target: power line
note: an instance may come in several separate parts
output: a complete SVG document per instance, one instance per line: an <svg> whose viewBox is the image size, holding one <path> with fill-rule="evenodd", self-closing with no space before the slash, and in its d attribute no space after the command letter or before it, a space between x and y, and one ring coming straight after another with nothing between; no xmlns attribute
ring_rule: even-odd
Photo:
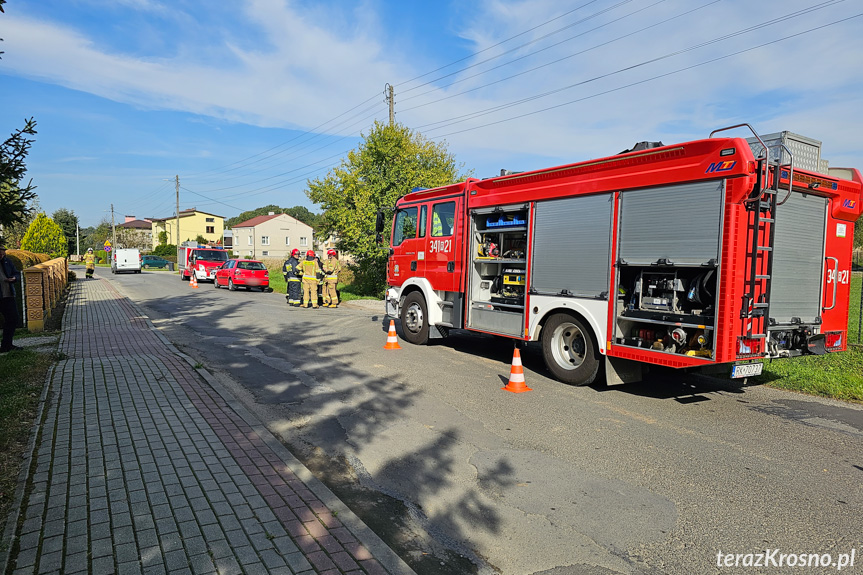
<svg viewBox="0 0 863 575"><path fill-rule="evenodd" d="M485 109L448 119L419 126L415 129L428 128L433 131L479 117L546 97L600 80L645 66L688 52L772 25L833 5L846 1L844 0L828 0L819 4L760 23L683 49L678 50L603 74L565 86Z"/></svg>
<svg viewBox="0 0 863 575"><path fill-rule="evenodd" d="M823 25L767 42L745 49L711 59L675 70L611 89L559 104L508 118L437 136L430 136L430 139L442 138L526 117L573 104L626 89L635 86L673 75L748 52L816 31L863 16L863 12L858 14Z"/></svg>
<svg viewBox="0 0 863 575"><path fill-rule="evenodd" d="M420 87L432 84L437 81L454 75L464 71L481 65L528 46L536 43L551 36L595 18L622 6L633 0L624 0L613 6L606 8L570 24L564 27L534 39L528 42L486 59L451 73L444 75L429 81L424 84L408 89L403 92L409 92ZM659 0L658 5L666 0Z"/></svg>
<svg viewBox="0 0 863 575"><path fill-rule="evenodd" d="M444 69L479 55L493 49L519 37L553 22L594 3L599 0L592 0L584 4L529 29L510 37L484 49L478 51L440 67L415 77L398 85L407 84ZM428 84L428 82L417 86L404 91L410 91Z"/></svg>
<svg viewBox="0 0 863 575"><path fill-rule="evenodd" d="M546 67L553 65L638 34L717 3L722 0L713 0L706 4L637 30L618 37L589 47L585 49L506 77L451 95L401 110L405 112L450 99L519 77ZM660 0L658 2L569 38L542 48L536 51L479 73L457 80L447 85L404 99L408 100L443 89L479 76L514 63L560 45L571 40L618 22L655 6L666 0Z"/></svg>
<svg viewBox="0 0 863 575"><path fill-rule="evenodd" d="M225 168L239 164L284 146L291 142L324 126L361 106L362 106L379 97L376 95L360 103L346 111L323 123L294 137L287 141L272 147L268 149L248 157L242 160L238 160L227 165ZM187 176L185 177L196 177L205 174L214 172L219 173L217 169L208 170Z"/></svg>

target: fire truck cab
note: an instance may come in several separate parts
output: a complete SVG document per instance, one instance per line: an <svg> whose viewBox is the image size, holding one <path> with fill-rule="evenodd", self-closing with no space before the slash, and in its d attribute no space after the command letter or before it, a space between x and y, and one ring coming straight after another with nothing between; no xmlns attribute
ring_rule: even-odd
<svg viewBox="0 0 863 575"><path fill-rule="evenodd" d="M714 132L710 138L673 145L649 144L613 156L538 171L510 174L409 193L398 201L393 220L387 274L387 314L400 319L404 339L416 344L447 335L450 329L464 329L525 341L540 341L547 368L561 381L578 385L594 383L604 363L608 382L638 381L648 365L714 370L718 366L728 367L732 377L742 378L760 374L762 359L845 350L846 343L854 221L860 216L863 181L859 170L826 168L820 158L808 166L788 139L746 138L713 137L720 131L750 126L743 124Z"/></svg>
<svg viewBox="0 0 863 575"><path fill-rule="evenodd" d="M187 281L191 279L191 274L195 275L196 281L215 281L215 273L228 259L228 253L223 247L200 245L196 242L189 241L182 243L178 250L179 275L182 281Z"/></svg>

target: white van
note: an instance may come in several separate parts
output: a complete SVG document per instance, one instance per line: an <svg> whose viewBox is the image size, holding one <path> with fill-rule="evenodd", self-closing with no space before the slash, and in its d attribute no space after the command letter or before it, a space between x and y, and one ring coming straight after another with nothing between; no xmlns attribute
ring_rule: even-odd
<svg viewBox="0 0 863 575"><path fill-rule="evenodd" d="M137 273L141 273L141 255L139 250L134 248L120 248L113 251L111 258L111 269L112 273L130 272Z"/></svg>

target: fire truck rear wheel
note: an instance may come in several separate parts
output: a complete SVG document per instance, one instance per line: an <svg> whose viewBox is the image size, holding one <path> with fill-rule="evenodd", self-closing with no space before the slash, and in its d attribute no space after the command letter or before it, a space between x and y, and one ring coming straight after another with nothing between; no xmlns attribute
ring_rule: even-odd
<svg viewBox="0 0 863 575"><path fill-rule="evenodd" d="M565 383L572 385L587 385L595 382L599 369L600 362L597 357L596 348L591 335L582 322L574 316L563 313L559 313L550 317L543 327L541 337L543 354L546 365L555 377Z"/></svg>
<svg viewBox="0 0 863 575"><path fill-rule="evenodd" d="M400 317L404 339L413 344L422 345L427 343L429 330L427 307L423 296L419 292L415 292L408 295L402 308Z"/></svg>

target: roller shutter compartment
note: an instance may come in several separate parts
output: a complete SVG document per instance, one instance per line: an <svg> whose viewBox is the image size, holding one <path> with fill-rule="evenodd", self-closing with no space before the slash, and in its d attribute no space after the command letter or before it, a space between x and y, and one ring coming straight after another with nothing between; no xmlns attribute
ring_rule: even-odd
<svg viewBox="0 0 863 575"><path fill-rule="evenodd" d="M535 292L545 294L565 294L587 297L600 297L608 292L609 278L613 196L609 194L593 195L565 199L537 202L533 251L534 255L531 286Z"/></svg>
<svg viewBox="0 0 863 575"><path fill-rule="evenodd" d="M650 265L662 260L678 265L702 265L718 260L719 254L724 186L724 180L703 182L621 192L619 257L629 265Z"/></svg>
<svg viewBox="0 0 863 575"><path fill-rule="evenodd" d="M821 313L822 288L824 273L824 253L827 199L821 197L793 192L786 203L776 208L776 226L770 300L770 316L777 324L788 324L796 317L803 323L814 323Z"/></svg>

